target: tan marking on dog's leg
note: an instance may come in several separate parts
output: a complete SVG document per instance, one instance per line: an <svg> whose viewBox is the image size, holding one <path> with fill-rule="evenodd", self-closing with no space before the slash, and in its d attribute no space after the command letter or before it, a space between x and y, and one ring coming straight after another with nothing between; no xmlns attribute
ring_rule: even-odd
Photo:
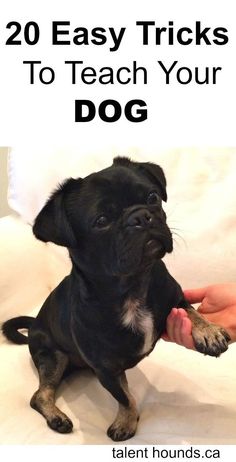
<svg viewBox="0 0 236 462"><path fill-rule="evenodd" d="M119 407L117 415L114 421L108 430L108 434L113 440L117 441L121 441L130 438L135 434L138 422L139 417L137 408L135 400L129 391L128 386L127 380L124 373L121 379L121 385L123 389L126 394L129 401L129 405L127 407L119 403Z"/></svg>
<svg viewBox="0 0 236 462"><path fill-rule="evenodd" d="M55 388L49 385L44 385L37 390L34 394L30 402L31 406L45 417L50 428L51 428L61 433L68 433L72 431L73 424L69 418L61 411L56 407L55 402Z"/></svg>
<svg viewBox="0 0 236 462"><path fill-rule="evenodd" d="M54 356L54 362L52 356L38 366L38 368L40 383L39 389L35 392L30 402L31 407L35 409L45 417L50 428L61 433L68 433L72 431L73 425L70 419L55 406L55 398L56 388L59 384L65 369L68 363L67 357L62 352L56 352Z"/></svg>

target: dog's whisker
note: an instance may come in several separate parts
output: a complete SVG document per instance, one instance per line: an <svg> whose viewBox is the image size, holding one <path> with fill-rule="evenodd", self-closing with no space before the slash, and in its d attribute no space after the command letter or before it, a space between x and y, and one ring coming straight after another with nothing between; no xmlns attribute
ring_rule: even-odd
<svg viewBox="0 0 236 462"><path fill-rule="evenodd" d="M181 248L181 244L178 240L174 239L173 238L174 247L173 245L173 250L172 254L175 254L176 248Z"/></svg>
<svg viewBox="0 0 236 462"><path fill-rule="evenodd" d="M180 247L181 244L185 244L184 245L187 250L188 247L186 242L184 238L179 234L171 228L172 236L174 236L173 239L174 243L178 246ZM177 237L177 239L174 238Z"/></svg>

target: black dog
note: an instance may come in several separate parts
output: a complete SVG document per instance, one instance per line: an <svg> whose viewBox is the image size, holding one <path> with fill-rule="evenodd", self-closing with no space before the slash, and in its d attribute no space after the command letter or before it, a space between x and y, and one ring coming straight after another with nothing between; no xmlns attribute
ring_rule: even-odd
<svg viewBox="0 0 236 462"><path fill-rule="evenodd" d="M204 354L218 356L227 349L230 338L225 330L202 319L185 299L181 288L168 272L161 258L168 252L172 252L172 235L166 223L166 216L162 208L162 200L167 201L165 176L161 168L155 164L133 162L126 158L116 158L112 166L82 179L69 179L53 194L37 217L33 229L35 236L45 242L50 241L68 248L73 266L71 272L47 298L36 319L27 316L12 319L4 323L3 332L7 338L17 343L29 343L29 348L40 379L39 388L31 399L31 406L42 414L51 428L62 433L71 432L73 423L55 405L55 391L69 366L92 368L103 386L112 394L119 404L118 416L108 430L108 435L115 441L128 439L135 434L138 418L138 413L135 402L128 389L125 370L134 366L152 351L165 328L166 319L172 307L181 307L187 310L193 325L192 331L196 349ZM29 328L28 339L19 332L19 328Z"/></svg>

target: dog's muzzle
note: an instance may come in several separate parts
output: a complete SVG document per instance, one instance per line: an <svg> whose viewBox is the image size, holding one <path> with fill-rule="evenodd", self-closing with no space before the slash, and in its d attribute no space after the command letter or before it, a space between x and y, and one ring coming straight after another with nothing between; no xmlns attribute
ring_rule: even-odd
<svg viewBox="0 0 236 462"><path fill-rule="evenodd" d="M145 246L145 253L152 255L157 255L162 258L166 252L170 253L173 249L173 245L171 233L164 219L162 210L157 211L153 212L149 210L145 207L140 207L133 210L126 216L125 221L125 226L131 231L143 231L147 235Z"/></svg>
<svg viewBox="0 0 236 462"><path fill-rule="evenodd" d="M127 219L126 224L128 226L138 228L146 228L150 227L150 226L153 221L153 217L151 213L146 209L145 208L141 208L130 213Z"/></svg>

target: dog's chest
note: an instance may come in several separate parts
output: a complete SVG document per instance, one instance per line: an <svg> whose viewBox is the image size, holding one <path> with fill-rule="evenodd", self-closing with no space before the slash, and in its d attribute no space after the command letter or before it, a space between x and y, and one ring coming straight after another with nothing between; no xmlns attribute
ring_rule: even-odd
<svg viewBox="0 0 236 462"><path fill-rule="evenodd" d="M121 323L124 328L130 329L133 333L137 333L143 335L143 344L138 354L144 355L148 353L152 349L154 340L154 322L152 314L145 306L144 302L140 300L128 298L125 302L122 309Z"/></svg>

